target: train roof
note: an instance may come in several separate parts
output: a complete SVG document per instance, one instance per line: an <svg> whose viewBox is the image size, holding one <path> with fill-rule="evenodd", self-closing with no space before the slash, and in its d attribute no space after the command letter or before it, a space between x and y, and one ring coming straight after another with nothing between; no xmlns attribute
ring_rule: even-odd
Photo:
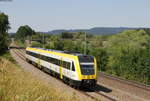
<svg viewBox="0 0 150 101"><path fill-rule="evenodd" d="M28 47L30 48L34 48L43 50L48 51L56 52L61 53L69 54L77 56L81 56L85 54L78 53L80 52L68 51L64 51L51 49L48 49L36 47Z"/></svg>

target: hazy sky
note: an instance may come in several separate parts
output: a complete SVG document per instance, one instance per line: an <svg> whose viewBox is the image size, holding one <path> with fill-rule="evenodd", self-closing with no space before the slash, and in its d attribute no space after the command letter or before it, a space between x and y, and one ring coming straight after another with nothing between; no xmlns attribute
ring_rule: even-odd
<svg viewBox="0 0 150 101"><path fill-rule="evenodd" d="M9 32L15 32L18 28L19 26L23 25L27 25L31 26L34 30L39 31L47 31L55 29L79 29L83 28L102 27L150 27L150 0L12 0L12 2L0 2L0 11L5 13L10 16L9 17L10 23L12 28Z"/></svg>

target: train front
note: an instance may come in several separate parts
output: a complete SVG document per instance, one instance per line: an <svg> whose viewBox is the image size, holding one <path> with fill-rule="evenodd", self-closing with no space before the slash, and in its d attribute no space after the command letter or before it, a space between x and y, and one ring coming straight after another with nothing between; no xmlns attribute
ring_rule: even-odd
<svg viewBox="0 0 150 101"><path fill-rule="evenodd" d="M97 65L96 60L93 56L85 55L81 55L79 56L78 56L80 68L81 75L80 76L82 81L81 84L83 86L95 86L95 85L97 81Z"/></svg>

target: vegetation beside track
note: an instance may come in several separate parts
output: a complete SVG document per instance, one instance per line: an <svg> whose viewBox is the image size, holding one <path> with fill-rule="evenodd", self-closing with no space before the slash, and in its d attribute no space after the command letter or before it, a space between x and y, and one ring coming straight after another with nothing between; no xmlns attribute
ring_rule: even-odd
<svg viewBox="0 0 150 101"><path fill-rule="evenodd" d="M20 40L16 40L15 43L17 45L24 48L26 47L25 44L25 43Z"/></svg>
<svg viewBox="0 0 150 101"><path fill-rule="evenodd" d="M16 62L11 55L9 50L6 51L2 54L0 54L0 58L2 58L6 59L11 62L13 63L17 63Z"/></svg>
<svg viewBox="0 0 150 101"><path fill-rule="evenodd" d="M64 93L63 93L56 88L53 88L53 86L49 86L48 84L44 83L40 80L38 78L31 76L33 75L26 72L25 72L20 68L16 68L19 66L17 66L11 62L4 58L0 57L0 78L1 76L0 83L0 100L3 101L77 101L78 99L73 95L68 95Z"/></svg>

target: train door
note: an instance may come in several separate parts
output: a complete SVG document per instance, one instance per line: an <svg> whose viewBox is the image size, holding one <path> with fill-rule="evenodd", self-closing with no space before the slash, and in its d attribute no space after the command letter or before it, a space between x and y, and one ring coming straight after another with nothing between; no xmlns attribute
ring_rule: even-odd
<svg viewBox="0 0 150 101"><path fill-rule="evenodd" d="M70 70L69 74L69 78L72 78L72 65L73 65L71 61L70 62L70 69L68 70Z"/></svg>
<svg viewBox="0 0 150 101"><path fill-rule="evenodd" d="M62 69L63 65L63 58L61 58L60 65L60 78L63 79Z"/></svg>
<svg viewBox="0 0 150 101"><path fill-rule="evenodd" d="M75 76L75 68L74 63L75 62L71 61L70 73L70 77L72 80Z"/></svg>
<svg viewBox="0 0 150 101"><path fill-rule="evenodd" d="M39 53L37 56L38 61L37 64L38 68L42 69L41 68L41 55Z"/></svg>

